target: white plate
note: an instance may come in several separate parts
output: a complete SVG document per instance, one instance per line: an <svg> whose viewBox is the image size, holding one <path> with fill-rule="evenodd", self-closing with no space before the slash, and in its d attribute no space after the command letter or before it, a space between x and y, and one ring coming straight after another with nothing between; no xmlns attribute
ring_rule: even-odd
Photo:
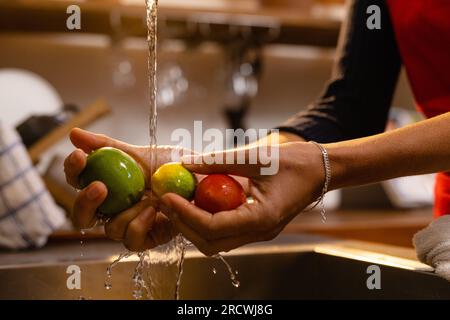
<svg viewBox="0 0 450 320"><path fill-rule="evenodd" d="M62 107L63 103L61 98L53 86L47 81L38 75L26 70L16 69L0 69L0 120L6 124L14 127L33 114L49 114L57 112Z"/></svg>

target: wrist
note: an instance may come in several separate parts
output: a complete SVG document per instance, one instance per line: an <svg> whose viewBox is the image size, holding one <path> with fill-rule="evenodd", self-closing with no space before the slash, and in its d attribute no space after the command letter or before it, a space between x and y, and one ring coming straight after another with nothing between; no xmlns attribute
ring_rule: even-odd
<svg viewBox="0 0 450 320"><path fill-rule="evenodd" d="M335 143L333 144L326 144L322 146L327 150L331 169L332 175L329 187L329 191L338 189L352 185L351 181L348 179L358 175L351 167L355 163L357 155L350 152L349 148ZM350 176L346 172L353 172L354 174Z"/></svg>
<svg viewBox="0 0 450 320"><path fill-rule="evenodd" d="M325 169L325 165L324 158L323 154L320 148L316 145L312 143L305 142L299 144L299 155L297 155L296 159L300 159L301 173L312 186L311 202L315 201L320 198L323 192L325 184L327 180L327 173Z"/></svg>
<svg viewBox="0 0 450 320"><path fill-rule="evenodd" d="M304 171L309 171L312 179L315 183L316 196L319 197L330 191L345 187L347 183L346 178L346 173L352 162L348 157L348 151L336 144L320 144L312 142L307 143L303 143L302 149L306 159L306 163Z"/></svg>

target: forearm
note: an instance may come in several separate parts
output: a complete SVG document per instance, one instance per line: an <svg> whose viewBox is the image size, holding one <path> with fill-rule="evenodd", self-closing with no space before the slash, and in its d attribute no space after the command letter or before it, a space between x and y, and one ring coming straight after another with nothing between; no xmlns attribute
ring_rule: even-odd
<svg viewBox="0 0 450 320"><path fill-rule="evenodd" d="M291 133L285 132L279 132L277 133L273 133L267 136L262 138L251 144L249 144L249 147L260 145L280 144L292 142L305 142L305 138L304 140L301 136Z"/></svg>
<svg viewBox="0 0 450 320"><path fill-rule="evenodd" d="M431 173L443 171L450 171L450 112L441 116L434 118L400 129L370 137L325 145L329 153L333 175L331 185L331 189L372 183L397 177Z"/></svg>

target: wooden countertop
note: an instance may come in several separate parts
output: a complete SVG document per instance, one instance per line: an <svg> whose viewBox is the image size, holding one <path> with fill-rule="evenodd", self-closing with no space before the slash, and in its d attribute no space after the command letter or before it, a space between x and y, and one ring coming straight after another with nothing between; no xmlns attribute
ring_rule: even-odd
<svg viewBox="0 0 450 320"><path fill-rule="evenodd" d="M356 210L327 212L327 223L322 223L320 215L318 212L305 213L298 216L285 228L284 233L309 233L329 236L346 239L350 239L366 241L386 244L405 247L412 247L412 238L415 233L429 224L432 220L433 215L431 207L422 209L408 210L396 210L392 209L382 210Z"/></svg>

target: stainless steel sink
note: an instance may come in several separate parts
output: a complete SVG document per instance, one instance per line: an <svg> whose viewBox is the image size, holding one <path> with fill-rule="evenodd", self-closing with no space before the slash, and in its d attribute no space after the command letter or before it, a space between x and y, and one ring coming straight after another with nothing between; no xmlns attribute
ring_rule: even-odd
<svg viewBox="0 0 450 320"><path fill-rule="evenodd" d="M241 283L239 288L233 287L225 267L220 261L202 256L196 251L188 251L181 286L181 299L407 299L450 299L450 283L434 275L431 269L412 258L396 252L406 252L391 247L387 249L378 247L374 249L369 244L307 237L282 237L272 242L244 247L226 255L227 260L233 268L239 271L238 277ZM112 258L91 261L63 261L52 263L34 263L22 265L0 266L0 299L77 299L81 297L88 299L132 299L132 287L131 277L136 264L134 258L121 263L114 269L111 290L104 289L105 271ZM66 269L69 264L78 264L82 271L82 290L68 290L66 286L67 276ZM368 276L367 267L376 264L381 268L381 290L369 290L366 283ZM168 286L173 286L173 276L162 272L158 280ZM218 271L215 275L212 271L213 267Z"/></svg>

